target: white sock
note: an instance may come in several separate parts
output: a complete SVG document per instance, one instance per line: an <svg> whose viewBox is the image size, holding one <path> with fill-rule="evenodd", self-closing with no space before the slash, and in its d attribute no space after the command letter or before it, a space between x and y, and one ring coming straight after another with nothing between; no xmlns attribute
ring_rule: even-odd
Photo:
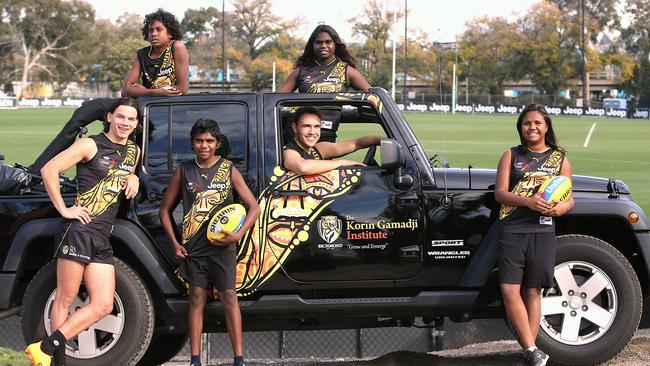
<svg viewBox="0 0 650 366"><path fill-rule="evenodd" d="M533 351L537 349L538 348L534 345L525 350L528 351L533 352Z"/></svg>

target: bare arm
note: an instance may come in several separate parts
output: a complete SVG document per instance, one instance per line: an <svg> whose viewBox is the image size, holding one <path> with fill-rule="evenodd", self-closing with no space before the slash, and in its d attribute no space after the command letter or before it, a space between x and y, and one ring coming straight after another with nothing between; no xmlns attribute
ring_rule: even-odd
<svg viewBox="0 0 650 366"><path fill-rule="evenodd" d="M240 230L236 233L223 232L226 236L220 239L217 238L213 240L218 244L233 244L238 242L254 224L260 214L260 208L255 198L246 184L241 174L234 166L231 171L231 179L235 190L241 198L247 208L247 212L245 220Z"/></svg>
<svg viewBox="0 0 650 366"><path fill-rule="evenodd" d="M499 202L508 206L517 207L527 207L532 210L542 212L548 211L552 206L549 202L544 199L541 193L538 193L530 197L519 196L508 191L510 172L511 174L511 151L509 148L502 156L498 164L495 188L495 199Z"/></svg>
<svg viewBox="0 0 650 366"><path fill-rule="evenodd" d="M359 165L364 165L360 163L348 160L319 160L303 159L298 152L290 149L285 149L283 152L283 160L285 168L297 174L308 175L318 174L338 168L342 166Z"/></svg>
<svg viewBox="0 0 650 366"><path fill-rule="evenodd" d="M176 88L180 94L187 94L189 87L189 58L187 49L183 42L178 40L173 43L175 61L176 73Z"/></svg>
<svg viewBox="0 0 650 366"><path fill-rule="evenodd" d="M131 68L127 74L120 94L124 97L159 96L168 96L179 95L180 91L176 88L168 89L149 89L138 82L141 72L140 64L138 60L137 53L133 60Z"/></svg>
<svg viewBox="0 0 650 366"><path fill-rule="evenodd" d="M63 217L67 219L76 219L85 224L90 222L90 210L76 205L68 208L65 203L60 192L59 174L66 171L79 162L90 160L96 154L97 150L96 144L91 139L83 138L78 140L71 146L51 159L40 171L48 195L54 206L61 215Z"/></svg>
<svg viewBox="0 0 650 366"><path fill-rule="evenodd" d="M187 254L186 249L178 243L173 229L174 223L171 214L175 207L178 205L179 201L178 194L179 196L181 177L181 169L178 167L172 176L160 206L159 211L159 216L164 231L170 241L173 245L177 259L183 259Z"/></svg>
<svg viewBox="0 0 650 366"><path fill-rule="evenodd" d="M289 75L283 85L279 87L276 91L278 93L291 93L297 89L297 80L299 69L300 68L295 68Z"/></svg>
<svg viewBox="0 0 650 366"><path fill-rule="evenodd" d="M139 161L140 155L140 149L136 146L137 151L135 164L133 169L131 173L128 177L123 189L125 192L125 196L128 200L134 197L138 194L139 188L139 179L136 173L137 167Z"/></svg>
<svg viewBox="0 0 650 366"><path fill-rule="evenodd" d="M371 87L364 77L359 71L349 65L346 72L346 75L350 84L355 90L367 92L370 87Z"/></svg>
<svg viewBox="0 0 650 366"><path fill-rule="evenodd" d="M377 136L364 136L357 138L334 143L326 142L321 142L316 145L317 148L325 159L330 159L340 157L361 149L367 148L372 145L379 145L380 143L381 137Z"/></svg>

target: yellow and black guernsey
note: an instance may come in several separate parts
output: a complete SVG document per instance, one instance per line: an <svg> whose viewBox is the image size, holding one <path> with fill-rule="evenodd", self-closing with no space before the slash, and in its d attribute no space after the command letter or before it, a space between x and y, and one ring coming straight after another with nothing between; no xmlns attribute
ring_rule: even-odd
<svg viewBox="0 0 650 366"><path fill-rule="evenodd" d="M140 49L137 53L137 57L139 62L141 71L142 85L149 89L160 89L166 87L171 87L176 85L176 75L175 62L173 50L173 45L174 41L171 41L159 57L154 59L150 57L150 55L152 48L151 46Z"/></svg>
<svg viewBox="0 0 650 366"><path fill-rule="evenodd" d="M105 134L100 134L88 137L96 143L97 153L87 162L77 164L78 194L76 198L76 204L86 208L91 212L91 221L86 227L110 231L114 223L119 206L119 199L124 195L123 190L128 177L135 168L138 148L134 142L128 139L125 145L112 142Z"/></svg>
<svg viewBox="0 0 650 366"><path fill-rule="evenodd" d="M322 65L315 61L311 65L305 66L301 66L297 77L299 93L336 93L346 91L348 87L348 83L346 75L348 64L336 58L330 64Z"/></svg>
<svg viewBox="0 0 650 366"><path fill-rule="evenodd" d="M558 150L549 149L540 153L532 151L526 147L520 145L511 148L511 171L509 179L509 191L514 194L525 197L530 197L538 192L539 188L546 179L559 175L564 160L565 154ZM502 204L499 216L503 232L517 233L534 232L554 232L554 225L552 218L543 216L538 212L525 207L513 207Z"/></svg>
<svg viewBox="0 0 650 366"><path fill-rule="evenodd" d="M233 203L231 176L232 162L220 157L213 165L207 168L200 167L195 160L188 160L180 165L181 173L181 188L184 214L182 232L182 245L186 247L188 254L195 257L213 255L219 248L209 243L207 239L207 224L214 213L226 205Z"/></svg>

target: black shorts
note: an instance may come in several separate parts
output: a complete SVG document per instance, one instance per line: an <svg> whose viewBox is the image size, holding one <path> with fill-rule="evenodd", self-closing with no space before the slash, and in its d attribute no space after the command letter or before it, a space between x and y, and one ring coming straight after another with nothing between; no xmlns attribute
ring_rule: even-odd
<svg viewBox="0 0 650 366"><path fill-rule="evenodd" d="M110 241L110 236L111 232L110 227L93 227L82 224L77 221L72 221L64 224L60 233L57 239L57 248L55 256L57 258L69 259L85 263L96 263L113 264L113 250Z"/></svg>
<svg viewBox="0 0 650 366"><path fill-rule="evenodd" d="M553 232L539 233L506 233L500 232L498 241L499 247L498 258L499 278L500 284L519 284L527 288L548 288L553 286L554 271L557 242L557 238Z"/></svg>
<svg viewBox="0 0 650 366"><path fill-rule="evenodd" d="M210 283L212 283L213 287L220 291L231 289L235 290L235 273L236 269L235 248L234 244L223 248L219 248L212 254L208 256L196 256L198 257L189 256L181 261L180 271L183 277L190 285L208 289Z"/></svg>

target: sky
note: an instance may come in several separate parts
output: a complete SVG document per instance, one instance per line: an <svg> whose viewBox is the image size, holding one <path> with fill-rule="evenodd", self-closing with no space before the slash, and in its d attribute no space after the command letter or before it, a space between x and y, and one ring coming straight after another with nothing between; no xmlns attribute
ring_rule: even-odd
<svg viewBox="0 0 650 366"><path fill-rule="evenodd" d="M409 11L407 22L408 28L420 29L428 34L431 41L442 42L454 41L465 30L465 22L477 16L503 16L509 18L528 9L530 5L539 1L527 0L400 0L384 0L387 7L392 7L394 3L402 7L407 4ZM289 19L302 16L305 24L291 33L295 36L306 39L312 31L321 21L334 27L345 42L360 41L352 37L352 25L348 19L361 15L365 1L359 0L272 0L274 14ZM143 15L154 11L157 6L175 14L181 20L186 9L190 8L195 9L212 6L221 9L222 2L218 0L159 0L155 2L139 0L85 0L93 5L96 11L96 18L103 18L115 21L124 11ZM396 24L398 37L404 35L404 21ZM234 9L229 1L225 0L226 11Z"/></svg>

